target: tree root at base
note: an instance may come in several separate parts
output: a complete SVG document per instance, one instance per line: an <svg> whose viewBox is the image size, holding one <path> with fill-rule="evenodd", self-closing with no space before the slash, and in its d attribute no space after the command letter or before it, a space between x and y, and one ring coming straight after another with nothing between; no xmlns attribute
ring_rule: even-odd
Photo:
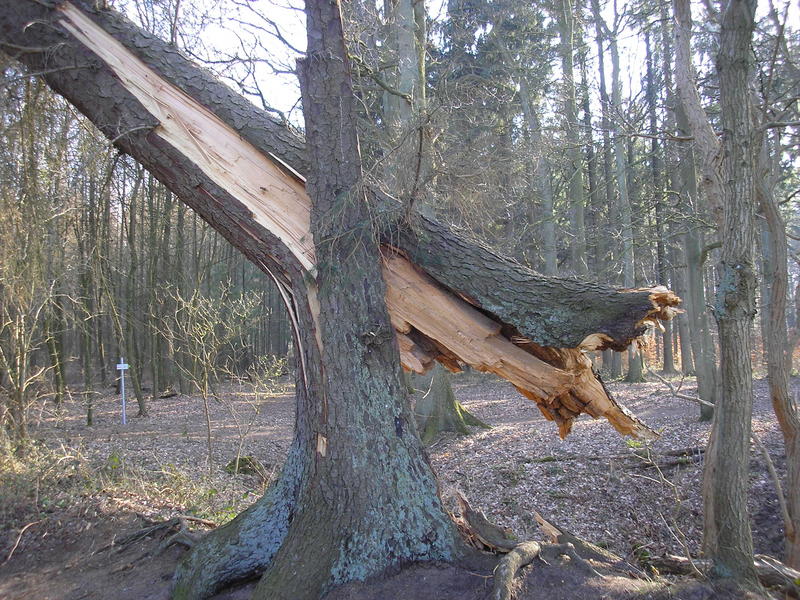
<svg viewBox="0 0 800 600"><path fill-rule="evenodd" d="M769 588L777 588L788 597L800 598L800 572L789 567L772 557L764 555L754 555L754 564L760 583ZM682 557L668 555L664 557L653 557L648 560L649 564L663 573L682 575L693 575L692 565L703 573L711 569L711 561L703 559L692 560Z"/></svg>
<svg viewBox="0 0 800 600"><path fill-rule="evenodd" d="M502 558L494 571L494 582L491 597L492 600L511 600L514 588L514 581L518 571L532 562L541 553L541 545L535 541L530 541L519 544Z"/></svg>

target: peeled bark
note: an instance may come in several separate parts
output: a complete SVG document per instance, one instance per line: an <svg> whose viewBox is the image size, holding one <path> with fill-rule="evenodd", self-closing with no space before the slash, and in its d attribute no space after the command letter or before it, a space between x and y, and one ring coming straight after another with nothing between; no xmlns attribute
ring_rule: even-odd
<svg viewBox="0 0 800 600"><path fill-rule="evenodd" d="M287 163L304 172L308 163L297 139L158 39L143 33L112 11L79 10L67 2L49 10L46 2L29 1L0 15L3 39L17 46L59 47L59 53L17 51L18 58L33 68L44 71L49 84L75 104L123 150L141 162L251 260L286 283L294 269L314 270L316 261L308 227L309 204L302 177ZM547 348L562 348L561 354L573 354L569 359L552 361L554 380L545 396L540 388L519 386L525 395L537 401L546 416L556 421L563 436L580 410L610 417L622 433L648 435L648 430L621 410L598 383L588 392L578 389L593 377L590 363L578 349L624 348L643 331L646 320L671 317L677 298L662 288L622 291L572 280L541 276L417 214L407 216L397 203L376 193L378 200L375 212L390 261L402 261L405 255L414 264L407 274L419 274L416 286L427 287L426 274L431 276L448 298L474 317L465 329L487 332L482 318L490 318L494 332L481 334L497 339L512 353L522 346L534 361L551 355ZM420 349L454 367L463 362L486 371L485 361L470 362L451 347L459 341L450 331L436 338L418 330L419 321L438 310L425 297L413 315L403 317ZM489 370L509 378L504 352ZM570 396L582 397L582 401L571 406ZM48 19L57 21L58 25L44 27ZM563 386L564 375L575 383Z"/></svg>
<svg viewBox="0 0 800 600"><path fill-rule="evenodd" d="M624 348L642 332L648 320L671 318L678 299L666 289L619 290L537 274L417 214L410 214L381 193L362 189L353 138L337 139L331 129L350 135L353 124L337 109L352 101L351 93L330 83L343 80L344 59L336 4L309 2L316 28L305 65L305 96L312 155L307 159L301 140L189 62L164 42L145 34L111 11L97 10L82 0L73 4L28 0L0 8L0 43L80 109L121 150L134 157L275 281L290 313L297 351L297 436L278 482L259 502L228 525L213 532L189 554L176 573L176 598L203 598L228 583L268 571L259 586L258 597L298 597L297 572L303 576L303 593L311 596L347 579L362 578L404 561L454 558L461 548L435 494L435 482L419 445L412 415L398 384L398 357L407 368L424 371L436 360L455 370L464 363L508 378L567 434L579 413L606 417L620 432L648 437L653 433L610 397L581 349ZM330 167L330 181L307 165ZM300 173L309 173L313 207Z"/></svg>

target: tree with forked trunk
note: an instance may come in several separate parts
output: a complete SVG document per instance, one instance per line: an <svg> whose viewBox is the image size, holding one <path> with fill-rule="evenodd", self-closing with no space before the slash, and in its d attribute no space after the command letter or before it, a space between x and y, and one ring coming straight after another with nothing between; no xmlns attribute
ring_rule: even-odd
<svg viewBox="0 0 800 600"><path fill-rule="evenodd" d="M261 500L226 526L208 535L183 561L176 576L175 598L203 598L231 582L263 574L256 597L315 598L337 583L364 578L412 560L457 560L466 551L442 506L399 377L399 364L424 373L436 360L454 369L465 363L507 378L566 434L579 413L606 417L619 432L647 437L652 432L612 400L581 350L625 347L642 333L646 320L671 317L678 299L663 288L621 291L576 281L539 275L401 206L362 183L347 59L342 39L338 4L324 0L308 2L309 48L302 69L308 152L298 138L187 61L166 43L146 35L115 13L79 0L73 3L31 0L0 8L0 46L34 70L92 120L123 151L134 157L278 283L293 323L298 356L296 436L279 479Z"/></svg>

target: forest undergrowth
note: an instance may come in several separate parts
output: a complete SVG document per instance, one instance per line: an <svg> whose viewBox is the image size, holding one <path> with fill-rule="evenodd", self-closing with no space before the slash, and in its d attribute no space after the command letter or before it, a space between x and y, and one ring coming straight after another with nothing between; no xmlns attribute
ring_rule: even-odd
<svg viewBox="0 0 800 600"><path fill-rule="evenodd" d="M190 526L200 532L229 520L259 497L275 476L290 442L293 423L293 398L289 393L254 400L244 389L230 386L211 407L212 443L209 453L205 419L199 398L181 395L153 402L150 417L129 419L126 426L120 425L119 398L111 392L95 403L95 426L86 428L80 401L56 410L43 406L32 429L34 442L21 453L3 452L0 464L0 580L0 596L11 599L35 598L19 590L34 590L69 571L62 567L75 560L73 548L93 548L86 557L144 527L181 515L192 518ZM704 449L710 426L697 420L697 406L672 397L659 381L640 384L610 383L613 394L662 434L650 444L622 438L604 422L581 419L568 439L561 441L554 426L542 418L535 406L495 379L469 375L455 378L456 396L471 412L493 426L465 437L446 433L428 448L440 480L446 504L455 511L455 492L468 496L470 503L519 539L543 539L535 514L635 563L666 554L698 556L702 528L700 487ZM781 521L773 484L760 453L753 451L750 504L756 552L780 556L782 540ZM755 381L754 430L769 451L779 474L784 475L782 440L769 405L765 381ZM29 568L44 555L55 571ZM688 394L694 393L694 380L674 380ZM168 562L177 560L183 550L171 547ZM242 417L239 428L230 416L233 408ZM164 536L154 534L152 544L162 544ZM67 592L50 598L73 598ZM237 454L241 472L234 473ZM162 594L170 587L164 579Z"/></svg>

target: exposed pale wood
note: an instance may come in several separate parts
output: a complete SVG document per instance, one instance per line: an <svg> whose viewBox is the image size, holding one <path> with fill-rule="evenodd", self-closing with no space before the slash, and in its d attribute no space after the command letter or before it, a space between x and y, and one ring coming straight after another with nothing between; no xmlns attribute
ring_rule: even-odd
<svg viewBox="0 0 800 600"><path fill-rule="evenodd" d="M397 335L404 367L420 373L429 369L434 359L456 372L465 363L479 370L495 373L511 381L525 396L535 401L546 417L557 423L561 437L566 436L579 413L606 417L620 433L652 437L652 432L616 403L593 372L589 361L579 349L544 348L514 334L512 325L490 318L470 295L443 286L407 260L391 253L384 274L387 284L387 303ZM310 204L301 176L269 153L260 151L217 115L157 73L73 5L65 2L59 7L62 25L107 64L122 84L159 123L153 133L179 151L204 174L246 207L254 221L276 235L312 275L315 267L314 247L309 231ZM679 299L664 288L634 291L649 292L654 309L636 323L637 328L646 321L670 318ZM583 349L625 343L603 332L586 336ZM556 282L566 291L578 288L579 282Z"/></svg>
<svg viewBox="0 0 800 600"><path fill-rule="evenodd" d="M485 316L472 306L441 288L432 278L420 272L407 260L397 255L385 256L384 276L387 284L387 305L394 322L399 318L430 338L448 347L463 361L475 369L484 372L492 372L505 378L518 387L529 391L545 401L567 391L572 385L574 377L571 373L555 368L518 347L501 334L501 325Z"/></svg>
<svg viewBox="0 0 800 600"><path fill-rule="evenodd" d="M156 133L179 150L203 171L207 176L242 202L252 211L255 220L280 238L308 270L314 267L314 247L309 231L310 204L302 178L296 174L292 176L260 152L204 106L159 76L126 48L70 3L66 2L59 7L65 18L61 24L109 65L125 86L160 123Z"/></svg>

